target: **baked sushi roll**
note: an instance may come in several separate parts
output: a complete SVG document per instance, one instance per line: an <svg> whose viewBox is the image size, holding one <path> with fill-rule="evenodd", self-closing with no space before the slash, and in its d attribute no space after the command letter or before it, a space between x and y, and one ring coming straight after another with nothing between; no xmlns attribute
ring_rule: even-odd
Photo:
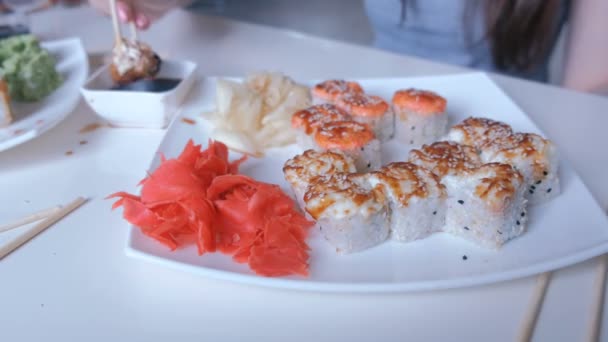
<svg viewBox="0 0 608 342"><path fill-rule="evenodd" d="M347 93L363 93L364 91L360 84L356 82L351 81L337 80L328 80L315 85L311 90L311 93L313 101L313 104L317 104L330 103L334 104L336 102L337 98Z"/></svg>
<svg viewBox="0 0 608 342"><path fill-rule="evenodd" d="M296 130L296 143L305 150L314 148L314 134L321 125L328 122L349 120L350 116L346 112L331 104L323 104L319 105L315 105L297 112L293 114L291 122L292 127Z"/></svg>
<svg viewBox="0 0 608 342"><path fill-rule="evenodd" d="M452 142L442 141L428 145L424 145L419 149L410 150L408 161L412 163L428 169L441 179L447 175L456 174L479 166L483 163L476 151L473 147Z"/></svg>
<svg viewBox="0 0 608 342"><path fill-rule="evenodd" d="M384 142L392 138L394 133L394 115L388 103L378 96L369 95L362 93L354 93L347 93L339 97L336 101L336 105L350 114L353 120L370 126L379 141Z"/></svg>
<svg viewBox="0 0 608 342"><path fill-rule="evenodd" d="M159 56L152 50L150 46L142 42L123 39L120 43L115 45L113 49L112 62L109 68L111 77L115 83L122 85L134 82L141 79L151 78L155 77L160 70L162 62Z"/></svg>
<svg viewBox="0 0 608 342"><path fill-rule="evenodd" d="M510 135L495 139L482 146L481 151L481 157L484 162L496 162L509 164L519 171L523 175L526 188L525 194L530 204L537 204L547 201L556 196L560 193L560 184L558 174L558 156L556 147L552 142L536 134L526 133L517 133Z"/></svg>
<svg viewBox="0 0 608 342"><path fill-rule="evenodd" d="M445 176L443 182L446 186L448 194L445 231L473 242L484 247L496 249L502 246L505 242L524 233L527 219L524 176L508 164L490 163L459 173Z"/></svg>
<svg viewBox="0 0 608 342"><path fill-rule="evenodd" d="M318 178L309 187L304 197L306 211L315 219L324 238L334 247L338 253L346 254L361 251L379 244L387 239L389 235L388 207L386 203L386 198L381 190L369 187L365 175L351 174L342 173Z"/></svg>
<svg viewBox="0 0 608 342"><path fill-rule="evenodd" d="M482 146L491 141L509 136L513 133L512 128L505 123L485 118L479 118L469 117L460 123L452 127L447 134L446 140L453 141L458 143L475 147L480 152Z"/></svg>
<svg viewBox="0 0 608 342"><path fill-rule="evenodd" d="M430 143L435 141L446 133L448 121L446 110L446 100L434 92L415 89L397 90L392 99L392 107L395 114L395 138L402 143L412 145L418 145Z"/></svg>
<svg viewBox="0 0 608 342"><path fill-rule="evenodd" d="M368 172L378 169L381 165L381 147L373 132L367 125L352 121L336 121L321 125L314 135L314 142L317 150L323 151L328 150L338 150L346 154L354 160L356 170L359 172Z"/></svg>
<svg viewBox="0 0 608 342"><path fill-rule="evenodd" d="M290 159L285 162L283 169L285 180L290 184L297 202L301 209L304 211L304 202L303 198L307 188L313 181L316 177L340 173L352 173L356 172L353 159L339 151L324 151L306 150L305 152Z"/></svg>
<svg viewBox="0 0 608 342"><path fill-rule="evenodd" d="M445 202L447 195L445 188L439 181L437 176L425 168L406 162L396 162L389 164L370 174L368 178L371 186L382 189L386 196L390 211L389 217L391 237L399 242L407 242L424 238L433 233L441 231L445 223L446 206Z"/></svg>

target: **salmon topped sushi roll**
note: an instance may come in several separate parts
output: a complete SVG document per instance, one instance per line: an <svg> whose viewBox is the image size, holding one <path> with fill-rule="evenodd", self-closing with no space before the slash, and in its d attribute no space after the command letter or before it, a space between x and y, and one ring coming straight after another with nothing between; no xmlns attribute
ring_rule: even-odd
<svg viewBox="0 0 608 342"><path fill-rule="evenodd" d="M313 100L313 104L331 103L335 103L337 98L347 93L363 93L364 91L360 84L356 82L340 80L328 80L317 84L313 87L311 91Z"/></svg>
<svg viewBox="0 0 608 342"><path fill-rule="evenodd" d="M528 133L517 133L491 140L481 147L481 157L484 162L498 162L511 165L523 175L526 186L526 197L531 204L535 204L544 202L556 196L560 193L560 184L558 174L558 156L556 147L552 142L536 134Z"/></svg>
<svg viewBox="0 0 608 342"><path fill-rule="evenodd" d="M385 100L378 96L369 95L362 93L347 93L337 99L336 105L350 114L353 120L370 126L378 139L382 142L386 141L392 138L394 131L394 116L389 105Z"/></svg>
<svg viewBox="0 0 608 342"><path fill-rule="evenodd" d="M354 160L356 168L358 172L366 172L375 170L381 166L381 158L380 143L376 138L373 132L367 125L352 121L336 121L321 125L315 133L314 138L317 150L339 150L349 156Z"/></svg>
<svg viewBox="0 0 608 342"><path fill-rule="evenodd" d="M292 158L286 161L283 168L284 177L291 186L298 204L303 211L304 209L304 203L303 199L305 191L316 177L339 173L352 173L356 172L353 159L339 151L332 150L324 151L307 150L303 153Z"/></svg>
<svg viewBox="0 0 608 342"><path fill-rule="evenodd" d="M292 127L297 130L297 135L296 142L305 150L315 148L313 135L319 127L325 123L336 121L341 121L348 120L349 116L346 112L331 104L322 104L320 105L315 105L297 112L293 114L291 122Z"/></svg>
<svg viewBox="0 0 608 342"><path fill-rule="evenodd" d="M318 178L310 185L304 197L306 211L315 219L323 236L335 248L337 252L346 254L363 250L379 244L388 238L389 234L388 211L384 194L381 190L369 187L366 181L366 175L339 173Z"/></svg>
<svg viewBox="0 0 608 342"><path fill-rule="evenodd" d="M409 88L395 92L392 101L393 112L395 113L395 138L404 144L417 145L429 143L436 140L446 132L448 120L446 109L447 101L442 97L434 92Z"/></svg>
<svg viewBox="0 0 608 342"><path fill-rule="evenodd" d="M524 178L520 173L508 164L491 163L457 174L445 176L444 181L448 191L446 222L445 231L464 238L482 246L496 249L500 247L506 242L524 232L527 219Z"/></svg>
<svg viewBox="0 0 608 342"><path fill-rule="evenodd" d="M476 148L480 152L482 146L488 142L493 140L510 136L513 132L510 126L502 122L484 118L479 118L469 117L460 123L452 127L447 134L447 140L457 142L461 144L472 146Z"/></svg>
<svg viewBox="0 0 608 342"><path fill-rule="evenodd" d="M476 151L473 147L452 142L441 141L428 145L423 145L422 148L410 151L409 156L409 162L416 164L431 171L441 179L449 174L454 174L480 166L482 162Z"/></svg>
<svg viewBox="0 0 608 342"><path fill-rule="evenodd" d="M382 189L386 195L390 211L389 219L392 238L398 241L407 242L423 238L441 230L445 223L446 206L445 201L447 197L446 189L439 181L438 177L425 168L406 162L395 162L387 165L369 175L369 182L372 186Z"/></svg>

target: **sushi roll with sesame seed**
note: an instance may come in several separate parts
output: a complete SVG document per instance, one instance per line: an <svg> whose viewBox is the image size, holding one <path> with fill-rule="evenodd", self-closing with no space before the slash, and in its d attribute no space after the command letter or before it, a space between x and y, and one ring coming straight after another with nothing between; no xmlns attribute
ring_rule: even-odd
<svg viewBox="0 0 608 342"><path fill-rule="evenodd" d="M393 112L395 113L395 138L402 143L412 145L418 145L430 143L436 140L445 134L447 127L448 119L446 111L446 100L434 92L414 89L406 89L395 92L392 101Z"/></svg>
<svg viewBox="0 0 608 342"><path fill-rule="evenodd" d="M366 175L339 173L317 178L309 187L304 196L306 211L315 219L320 230L325 239L334 247L338 253L345 254L361 251L379 244L387 239L389 235L388 210L384 193L378 189L370 188L366 180Z"/></svg>
<svg viewBox="0 0 608 342"><path fill-rule="evenodd" d="M339 151L322 151L308 150L303 153L292 158L285 162L283 169L285 179L290 184L297 202L301 209L304 211L304 195L308 186L312 183L315 178L329 174L342 173L352 173L356 172L353 159Z"/></svg>
<svg viewBox="0 0 608 342"><path fill-rule="evenodd" d="M323 104L319 105L315 105L297 112L293 114L291 122L292 126L296 131L296 142L304 151L315 147L313 135L321 125L328 122L337 121L349 120L349 115L344 111L331 104Z"/></svg>
<svg viewBox="0 0 608 342"><path fill-rule="evenodd" d="M441 180L447 175L457 174L466 170L480 166L482 162L476 151L473 147L452 142L440 141L428 145L424 145L419 149L410 150L408 161L412 163L418 165L427 169L434 173Z"/></svg>
<svg viewBox="0 0 608 342"><path fill-rule="evenodd" d="M370 173L368 177L370 185L382 189L386 195L390 211L389 219L392 239L402 242L407 242L421 239L441 230L445 223L446 206L445 201L447 196L445 188L439 181L438 177L425 168L406 162L389 163L376 172Z"/></svg>
<svg viewBox="0 0 608 342"><path fill-rule="evenodd" d="M530 204L536 204L545 202L557 196L560 192L560 184L558 174L558 156L556 147L552 142L536 134L528 133L516 133L511 135L498 138L488 142L481 147L481 157L484 162L496 162L509 164L519 171L523 175L526 188L525 194Z"/></svg>
<svg viewBox="0 0 608 342"><path fill-rule="evenodd" d="M443 180L448 193L445 231L473 242L481 246L494 249L498 249L509 240L522 234L525 230L527 218L526 212L525 185L523 175L508 164L489 163L474 169L470 169L460 173L445 176Z"/></svg>
<svg viewBox="0 0 608 342"><path fill-rule="evenodd" d="M389 140L394 136L394 115L389 105L385 100L378 96L369 95L362 93L347 93L337 98L336 105L350 114L353 120L367 125L372 128L377 138L381 143Z"/></svg>
<svg viewBox="0 0 608 342"><path fill-rule="evenodd" d="M480 152L482 146L491 141L509 136L513 133L512 128L505 123L485 118L478 118L470 117L451 128L448 133L445 140L452 141L462 144L472 146Z"/></svg>
<svg viewBox="0 0 608 342"><path fill-rule="evenodd" d="M347 93L363 93L364 91L360 84L356 82L341 80L329 80L316 84L311 90L312 100L313 98L313 104L317 104L330 103L335 104L337 98Z"/></svg>
<svg viewBox="0 0 608 342"><path fill-rule="evenodd" d="M314 141L317 150L339 150L353 159L357 172L368 172L378 169L381 165L381 147L380 143L375 137L374 133L367 125L352 121L336 121L321 125L314 134Z"/></svg>

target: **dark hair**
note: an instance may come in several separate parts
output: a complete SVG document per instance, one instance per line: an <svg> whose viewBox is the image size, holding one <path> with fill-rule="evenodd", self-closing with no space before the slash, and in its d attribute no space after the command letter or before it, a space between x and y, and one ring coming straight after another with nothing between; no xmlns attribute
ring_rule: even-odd
<svg viewBox="0 0 608 342"><path fill-rule="evenodd" d="M561 0L466 0L467 4L463 18L463 24L470 33L470 21L478 5L482 4L482 11L485 21L485 38L489 42L494 63L498 69L503 70L513 69L523 71L531 69L544 59L550 51L552 39L549 38L555 33L557 17ZM405 20L408 0L401 0L402 5L401 20Z"/></svg>
<svg viewBox="0 0 608 342"><path fill-rule="evenodd" d="M499 69L511 69L524 70L529 69L539 63L549 52L551 41L550 37L554 34L556 18L560 4L559 0L486 0L484 10L486 25L486 32L491 48L494 62Z"/></svg>

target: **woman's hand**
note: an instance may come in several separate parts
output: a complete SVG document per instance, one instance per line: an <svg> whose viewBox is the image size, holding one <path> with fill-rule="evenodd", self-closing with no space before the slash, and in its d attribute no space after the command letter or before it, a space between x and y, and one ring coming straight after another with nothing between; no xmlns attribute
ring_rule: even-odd
<svg viewBox="0 0 608 342"><path fill-rule="evenodd" d="M120 20L125 23L134 22L139 29L147 29L151 24L154 21L161 17L172 9L178 7L184 6L190 3L192 1L184 0L117 0L117 13ZM106 14L110 13L110 0L89 0L89 3L95 8Z"/></svg>

